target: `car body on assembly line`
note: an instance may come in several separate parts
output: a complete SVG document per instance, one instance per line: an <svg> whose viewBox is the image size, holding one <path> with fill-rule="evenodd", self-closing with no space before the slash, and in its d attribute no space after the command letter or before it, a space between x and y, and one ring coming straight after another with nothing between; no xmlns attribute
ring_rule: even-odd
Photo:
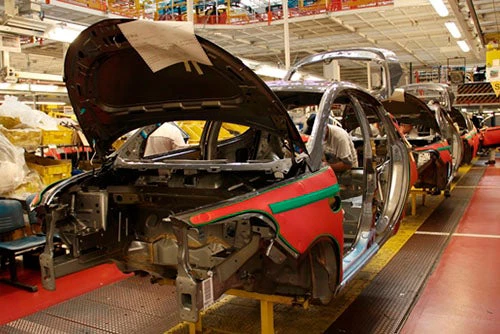
<svg viewBox="0 0 500 334"><path fill-rule="evenodd" d="M285 81L346 81L357 85L367 90L373 95L381 100L389 98L398 85L403 73L402 68L398 59L394 52L382 48L364 47L352 47L354 48L338 49L332 50L308 56L300 60L292 66L284 77Z"/></svg>
<svg viewBox="0 0 500 334"><path fill-rule="evenodd" d="M418 170L418 179L414 186L426 190L432 194L439 194L444 190L445 196L449 196L451 183L454 177L454 162L452 154L453 146L462 146L455 132L457 132L446 113L442 109L438 108L433 111L426 103L414 95L407 93L402 89L397 89L395 94L389 99L382 102L386 110L394 116L400 125L405 124L411 125L415 132L405 136L407 140L412 146Z"/></svg>
<svg viewBox="0 0 500 334"><path fill-rule="evenodd" d="M451 122L455 125L462 140L462 152L454 149L453 153L455 166L458 167L457 162L464 163L470 163L477 153L480 139L479 133L469 116L463 112L452 106L455 98L450 86L446 84L436 83L416 83L407 85L402 87L407 92L416 96L428 104L438 102L440 106L451 118ZM463 157L460 159L460 154Z"/></svg>
<svg viewBox="0 0 500 334"><path fill-rule="evenodd" d="M408 154L380 103L366 92L346 83L323 83L314 89L314 103L319 102L318 117L323 121L335 105L349 107L352 124L360 125L365 141L361 168L355 171L357 183L349 197L341 198L346 190L332 170L321 163L321 136L325 128L316 124L307 148L283 104L291 105L296 96L307 97L288 87L292 100L286 100L287 88L276 89L284 102L253 72L239 60L205 39L193 36L212 65L193 62L188 54L175 50L181 61L153 72L121 31L119 24L139 21L117 19L100 21L87 29L69 46L65 62L65 79L71 101L83 131L103 160L102 168L57 183L44 190L34 205L48 237L47 248L40 258L43 287L55 289L55 277L112 259L125 272L146 272L154 277L154 281L175 280L181 319L196 322L200 310L232 287L263 293L303 297L327 303L377 251L396 230L406 202L410 177ZM202 124L201 137L182 147L163 153L145 156L145 147L151 134L164 122L176 122L181 128L192 121ZM388 128L384 149L375 155L371 149L368 114ZM51 244L56 232L68 249L67 254L53 258ZM122 135L136 130L117 151L111 152L112 143ZM165 30L167 36L175 36L174 30ZM347 217L351 231L345 233Z"/></svg>
<svg viewBox="0 0 500 334"><path fill-rule="evenodd" d="M384 100L391 96L401 80L403 72L400 62L395 53L387 49L371 47L351 47L353 48L335 49L307 56L296 62L288 71L284 77L283 81L292 82L301 82L305 86L314 86L314 82L348 82L354 85L359 89L363 89L379 100ZM356 120L348 112L344 113L341 105L342 111L332 109L332 113L329 117L328 123L337 122L339 126L349 132L358 154L358 161L363 159L360 153L363 149L364 139ZM384 124L380 124L380 120L372 113L366 115L370 126L370 140L376 149L384 147L385 132ZM397 132L398 137L407 145L410 164L410 186L414 185L417 179L417 167L411 150L411 146L401 134ZM397 122L392 116L388 115L394 126L398 129ZM299 123L298 128L304 125ZM308 140L307 136L302 136ZM377 130L379 126L381 131Z"/></svg>
<svg viewBox="0 0 500 334"><path fill-rule="evenodd" d="M452 107L448 112L454 123L457 126L461 136L463 144L463 155L462 164L470 164L477 155L479 149L481 137L479 132L473 123L470 116L466 113L454 107Z"/></svg>

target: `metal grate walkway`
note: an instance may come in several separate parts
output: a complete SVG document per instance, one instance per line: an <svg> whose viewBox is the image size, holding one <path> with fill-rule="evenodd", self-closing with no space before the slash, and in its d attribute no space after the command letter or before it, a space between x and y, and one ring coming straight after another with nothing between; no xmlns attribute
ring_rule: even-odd
<svg viewBox="0 0 500 334"><path fill-rule="evenodd" d="M116 333L131 333L152 334L162 333L179 323L180 319L177 310L176 292L174 286L161 286L150 283L148 278L136 276L101 288L17 320L0 327L0 333L18 334L25 333L78 333L93 334Z"/></svg>

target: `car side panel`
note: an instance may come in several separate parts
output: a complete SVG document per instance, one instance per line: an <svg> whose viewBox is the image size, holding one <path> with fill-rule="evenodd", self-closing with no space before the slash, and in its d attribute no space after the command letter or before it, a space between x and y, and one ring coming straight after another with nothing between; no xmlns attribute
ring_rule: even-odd
<svg viewBox="0 0 500 334"><path fill-rule="evenodd" d="M440 158L444 163L452 163L451 147L446 140L444 140L439 142L428 145L421 147L416 148L415 151L435 150L439 152Z"/></svg>
<svg viewBox="0 0 500 334"><path fill-rule="evenodd" d="M500 126L494 126L496 127L491 127L481 130L481 141L483 146L486 147L496 147L500 146Z"/></svg>
<svg viewBox="0 0 500 334"><path fill-rule="evenodd" d="M473 129L475 130L469 132L463 136L462 137L468 144L471 148L472 155L471 158L472 158L476 157L479 146L480 141L480 137L477 131L478 130Z"/></svg>
<svg viewBox="0 0 500 334"><path fill-rule="evenodd" d="M329 168L324 168L319 171L302 178L294 180L241 201L211 210L197 213L190 217L190 222L193 226L197 226L215 223L222 219L246 212L253 212L265 214L275 222L278 236L283 241L300 254L304 253L314 240L321 236L328 236L336 240L341 251L343 246L343 209L334 210L330 205L331 201L338 195L339 188L334 172Z"/></svg>

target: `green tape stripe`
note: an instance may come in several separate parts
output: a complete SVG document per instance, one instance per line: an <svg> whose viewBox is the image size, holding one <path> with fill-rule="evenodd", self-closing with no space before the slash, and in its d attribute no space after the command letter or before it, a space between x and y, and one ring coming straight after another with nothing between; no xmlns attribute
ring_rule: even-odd
<svg viewBox="0 0 500 334"><path fill-rule="evenodd" d="M445 146L443 147L437 148L438 151L442 151L447 150L451 152L451 146Z"/></svg>
<svg viewBox="0 0 500 334"><path fill-rule="evenodd" d="M321 200L335 196L340 190L340 185L336 184L329 187L310 193L293 198L289 199L279 202L269 204L272 213L276 214L301 207Z"/></svg>

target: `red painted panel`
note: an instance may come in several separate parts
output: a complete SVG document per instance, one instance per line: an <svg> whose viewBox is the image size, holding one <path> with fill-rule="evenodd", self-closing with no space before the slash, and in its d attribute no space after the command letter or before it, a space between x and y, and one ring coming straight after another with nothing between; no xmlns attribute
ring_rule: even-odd
<svg viewBox="0 0 500 334"><path fill-rule="evenodd" d="M500 126L496 126L494 127L489 127L481 130L481 141L483 146L488 147L496 147L500 146Z"/></svg>
<svg viewBox="0 0 500 334"><path fill-rule="evenodd" d="M446 140L438 142L432 144L417 148L414 150L419 151L429 150L433 149L438 151L440 155L441 160L445 163L450 162L452 162L451 148L449 149L443 149L450 146Z"/></svg>
<svg viewBox="0 0 500 334"><path fill-rule="evenodd" d="M418 170L416 162L414 157L412 153L410 152L409 151L410 165L410 189L413 185L414 186L418 179Z"/></svg>
<svg viewBox="0 0 500 334"><path fill-rule="evenodd" d="M281 237L300 253L304 252L311 243L320 235L332 235L339 243L340 249L342 249L343 235L342 225L343 217L343 212L333 213L327 199L305 206L273 215L268 205L294 198L330 187L338 183L333 172L329 167L305 178L286 184L243 201L213 210L197 214L190 219L192 224L197 225L205 224L232 214L244 211L263 211L274 217L280 231Z"/></svg>

